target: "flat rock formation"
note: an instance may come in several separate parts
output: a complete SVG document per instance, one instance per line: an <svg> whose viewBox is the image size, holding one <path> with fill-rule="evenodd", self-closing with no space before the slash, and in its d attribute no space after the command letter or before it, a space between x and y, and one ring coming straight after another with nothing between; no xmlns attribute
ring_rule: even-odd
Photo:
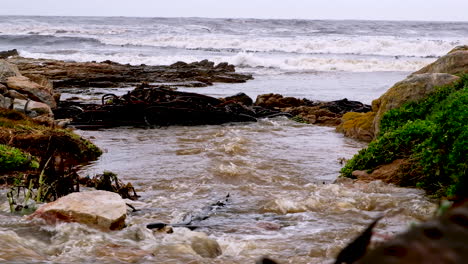
<svg viewBox="0 0 468 264"><path fill-rule="evenodd" d="M112 230L118 230L124 228L127 211L125 201L116 193L105 191L90 191L86 192L77 192L64 196L53 202L41 206L36 212L29 216L30 219L37 218L41 218L50 224L54 224L58 222L76 222L87 225L91 227L107 231Z"/></svg>
<svg viewBox="0 0 468 264"><path fill-rule="evenodd" d="M79 62L63 61L47 59L36 59L17 57L12 57L7 60L18 67L22 74L29 75L40 74L52 81L55 88L110 87L127 87L141 82L156 83L178 83L182 86L202 87L211 85L216 82L231 83L242 83L248 80L253 79L251 75L235 73L235 67L227 63L220 63L215 66L215 63L207 60L192 63L178 62L168 66L151 66L142 64L137 66L126 64L125 65L110 61L98 62Z"/></svg>

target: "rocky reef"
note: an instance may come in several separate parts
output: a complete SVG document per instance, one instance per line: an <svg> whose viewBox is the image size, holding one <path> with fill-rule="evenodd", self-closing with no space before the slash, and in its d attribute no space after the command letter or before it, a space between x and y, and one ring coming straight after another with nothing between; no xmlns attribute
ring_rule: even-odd
<svg viewBox="0 0 468 264"><path fill-rule="evenodd" d="M45 59L38 59L24 58L15 56L8 59L8 62L16 65L21 72L26 75L33 75L40 74L51 80L55 89L75 87L124 87L133 86L142 82L155 83L177 83L178 86L199 87L209 86L216 82L233 83L242 83L252 79L252 75L236 73L234 66L227 63L220 63L215 66L215 63L207 60L192 63L178 62L168 66L157 66L120 64L112 61L94 62L76 62Z"/></svg>

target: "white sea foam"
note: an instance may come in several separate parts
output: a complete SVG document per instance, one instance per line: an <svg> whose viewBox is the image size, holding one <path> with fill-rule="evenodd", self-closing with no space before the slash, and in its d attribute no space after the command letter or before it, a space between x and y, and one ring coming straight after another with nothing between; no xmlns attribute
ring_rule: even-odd
<svg viewBox="0 0 468 264"><path fill-rule="evenodd" d="M20 50L20 54L25 57L54 59L63 60L70 60L82 62L89 61L100 61L109 60L125 64L138 65L142 64L153 65L168 65L178 61L191 62L206 59L212 60L216 63L227 62L237 66L238 70L266 74L271 73L325 71L340 71L361 72L384 71L413 71L420 68L434 60L433 58L402 58L398 59L394 58L381 59L373 57L325 56L308 55L292 56L276 56L267 54L249 53L242 52L230 55L209 55L205 54L193 55L174 55L146 56L129 53L103 54L95 54L78 52L73 54L58 54L34 53Z"/></svg>
<svg viewBox="0 0 468 264"><path fill-rule="evenodd" d="M214 35L210 34L198 35L174 35L161 35L143 36L139 38L123 38L119 36L103 36L97 38L103 43L113 45L133 45L163 47L172 47L184 49L200 49L226 51L275 52L279 52L305 54L344 54L367 55L394 56L414 56L421 57L440 56L445 54L455 46L464 43L468 43L468 39L444 39L446 40L416 38L410 39L406 38L373 36L346 37L328 36L300 37L287 37L283 38L271 37L262 37L222 35Z"/></svg>

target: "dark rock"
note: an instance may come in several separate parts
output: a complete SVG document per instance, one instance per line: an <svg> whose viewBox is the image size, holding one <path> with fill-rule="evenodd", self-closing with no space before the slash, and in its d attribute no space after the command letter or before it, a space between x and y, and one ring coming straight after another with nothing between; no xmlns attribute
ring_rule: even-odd
<svg viewBox="0 0 468 264"><path fill-rule="evenodd" d="M253 100L248 96L244 93L238 93L238 94L224 98L225 101L233 101L237 103L240 103L246 106L252 106L253 104Z"/></svg>
<svg viewBox="0 0 468 264"><path fill-rule="evenodd" d="M0 51L0 59L5 59L12 56L17 56L19 55L17 50L15 49L11 49L13 50L4 51Z"/></svg>
<svg viewBox="0 0 468 264"><path fill-rule="evenodd" d="M8 90L6 86L0 83L0 94L4 95L9 92L8 91Z"/></svg>
<svg viewBox="0 0 468 264"><path fill-rule="evenodd" d="M336 126L341 124L341 119L344 114L351 111L356 112L367 112L371 111L371 105L366 105L356 101L350 101L346 98L341 100L326 102L316 102L306 99L300 99L292 97L284 97L279 94L264 94L258 96L256 100L255 105L271 109L279 109L284 112L289 113L293 116L298 116L297 120L313 124L317 124L329 126Z"/></svg>
<svg viewBox="0 0 468 264"><path fill-rule="evenodd" d="M110 94L102 96L103 105L93 105L75 104L71 102L61 102L60 107L53 112L57 118L73 118L72 126L83 128L93 128L123 126L156 126L179 125L196 125L219 124L230 122L255 122L258 118L284 114L277 110L270 110L258 106L250 107L232 100L227 101L204 95L193 93L175 91L166 86L152 87L148 84L144 83L122 97Z"/></svg>
<svg viewBox="0 0 468 264"><path fill-rule="evenodd" d="M86 63L57 61L58 60L36 59L15 57L8 60L17 65L22 73L26 75L37 74L43 75L53 82L55 88L84 87L126 87L143 82L154 83L183 83L196 82L198 86L208 86L215 82L240 83L252 79L252 75L235 73L233 65L221 63L215 67L213 62L205 60L188 64L184 62L178 62L168 66L156 66L140 65L136 66L119 64L108 60L101 63L85 62Z"/></svg>

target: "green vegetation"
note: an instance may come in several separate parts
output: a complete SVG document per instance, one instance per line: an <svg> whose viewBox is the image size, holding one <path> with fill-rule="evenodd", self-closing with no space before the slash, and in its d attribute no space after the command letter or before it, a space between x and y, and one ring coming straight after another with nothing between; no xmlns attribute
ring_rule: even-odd
<svg viewBox="0 0 468 264"><path fill-rule="evenodd" d="M362 150L349 161L341 171L343 176L352 177L351 173L355 170L363 170L372 171L380 165L387 164L401 158L409 160L411 165L405 169L410 180L405 183L410 186L416 186L424 189L430 194L437 196L466 197L468 192L467 172L468 164L467 154L468 136L468 75L463 75L459 81L453 85L440 87L432 94L423 100L406 104L399 108L388 111L383 117L380 128L381 132L375 141L370 143L368 148Z"/></svg>
<svg viewBox="0 0 468 264"><path fill-rule="evenodd" d="M75 191L79 191L79 177L74 170L75 166L98 158L103 153L100 149L89 141L82 138L71 130L56 127L48 122L34 120L17 111L0 108L0 170L3 174L0 178L0 184L6 184L13 186L8 197L12 208L16 211L23 211L31 201L42 202L54 200Z"/></svg>
<svg viewBox="0 0 468 264"><path fill-rule="evenodd" d="M1 144L0 145L0 171L19 170L27 169L32 168L37 168L38 164L30 155L20 150L20 149Z"/></svg>

